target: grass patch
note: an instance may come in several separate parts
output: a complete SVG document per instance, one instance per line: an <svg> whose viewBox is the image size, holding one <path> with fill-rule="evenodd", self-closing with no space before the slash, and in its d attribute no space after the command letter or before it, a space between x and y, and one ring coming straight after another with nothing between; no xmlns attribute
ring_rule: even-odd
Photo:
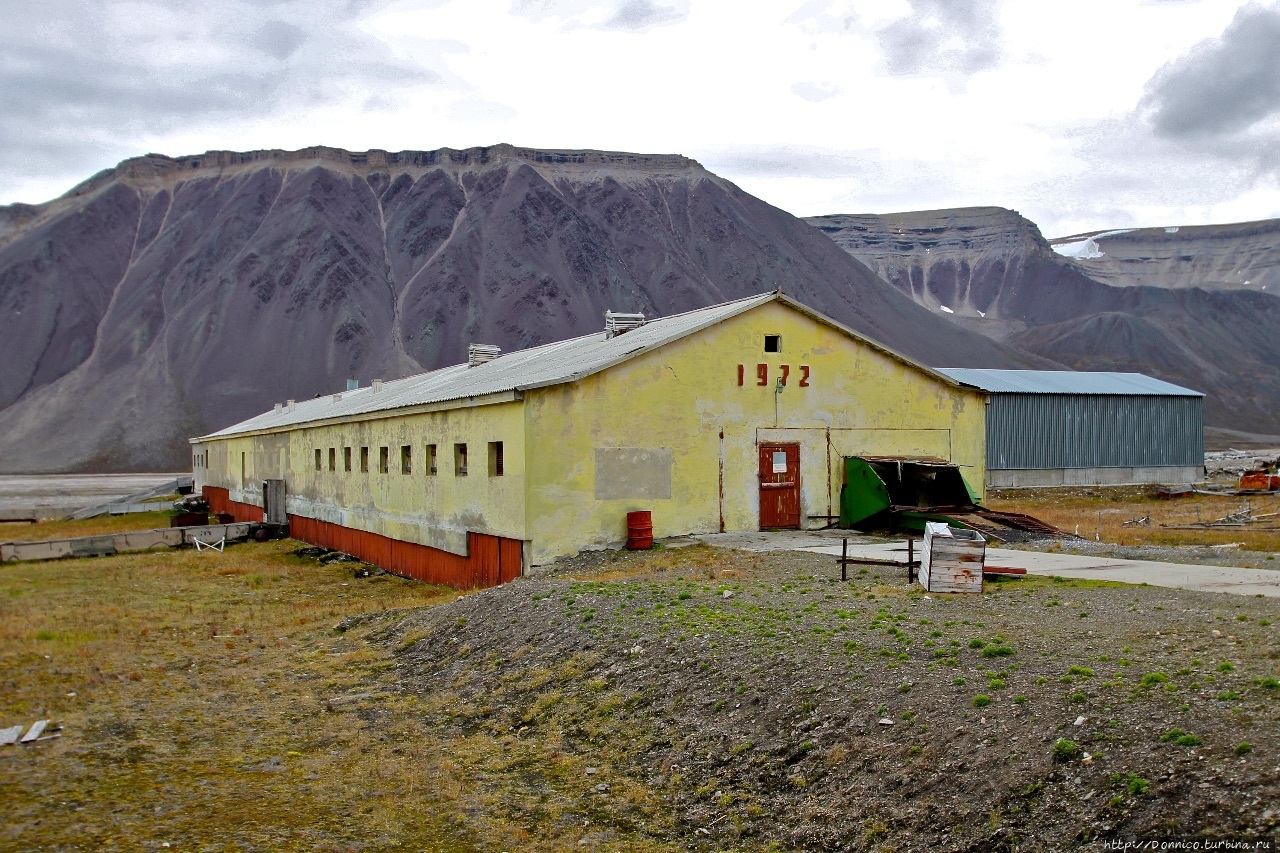
<svg viewBox="0 0 1280 853"><path fill-rule="evenodd" d="M102 516L81 520L48 520L33 524L5 524L0 527L0 541L26 542L102 535L159 528L168 528L172 512L167 510L161 511Z"/></svg>
<svg viewBox="0 0 1280 853"><path fill-rule="evenodd" d="M72 838L84 849L150 849L195 839L211 849L358 849L376 833L379 848L449 850L492 849L521 833L498 815L471 821L467 803L484 796L477 775L511 771L514 764L545 768L553 778L560 763L540 740L500 750L488 734L444 743L423 728L424 702L384 687L372 678L391 665L393 651L362 642L359 627L339 636L330 630L343 617L452 601L458 592L385 575L355 581L346 565L326 566L292 556L296 541L244 544L219 552L167 551L17 565L0 572L0 719L13 722L48 717L62 723L62 739L9 752L0 768L0 783L6 791L7 847L30 850L64 846ZM578 770L570 783L548 783L569 803L587 786ZM543 844L573 847L580 836L568 834Z"/></svg>
<svg viewBox="0 0 1280 853"><path fill-rule="evenodd" d="M1052 752L1055 759L1063 762L1072 760L1079 756L1081 751L1079 746L1075 742L1065 738L1059 738L1054 741L1052 748Z"/></svg>

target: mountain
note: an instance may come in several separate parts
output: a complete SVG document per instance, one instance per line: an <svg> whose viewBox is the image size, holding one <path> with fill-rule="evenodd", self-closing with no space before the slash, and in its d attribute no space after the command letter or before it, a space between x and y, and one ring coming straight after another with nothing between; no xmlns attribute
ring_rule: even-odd
<svg viewBox="0 0 1280 853"><path fill-rule="evenodd" d="M545 151L502 146L461 150L353 153L324 147L296 151L214 152L181 158L147 155L105 170L51 203L0 208L0 472L175 470L190 464L186 438L221 428L284 401L341 390L348 378L392 378L463 361L470 342L492 343L511 350L599 330L606 309L665 315L782 287L786 293L852 327L930 365L1036 367L1047 363L957 326L908 299L803 221L765 203L683 157L580 151Z"/></svg>
<svg viewBox="0 0 1280 853"><path fill-rule="evenodd" d="M1145 228L1089 232L1050 240L1056 252L1067 255L1075 267L1095 281L1118 286L1150 285L1167 288L1199 287L1210 290L1246 289L1280 295L1280 218L1259 221L1222 225Z"/></svg>
<svg viewBox="0 0 1280 853"><path fill-rule="evenodd" d="M1280 220L1233 225L1094 232L1047 242L1033 222L1008 209L985 207L875 215L869 214L810 217L806 220L922 306L997 341L1075 369L1143 372L1205 393L1210 444L1280 443L1280 300L1273 283L1280 279Z"/></svg>

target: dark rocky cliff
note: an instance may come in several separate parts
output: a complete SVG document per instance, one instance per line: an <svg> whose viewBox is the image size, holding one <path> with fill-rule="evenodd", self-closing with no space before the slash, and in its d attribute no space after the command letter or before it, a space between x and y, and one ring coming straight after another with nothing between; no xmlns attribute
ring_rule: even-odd
<svg viewBox="0 0 1280 853"><path fill-rule="evenodd" d="M912 302L814 229L681 157L522 149L506 145L461 151L352 153L324 147L301 151L215 152L175 159L151 154L102 172L51 203L0 208L0 472L169 470L190 464L185 438L229 425L283 400L339 390L347 378L391 378L462 361L469 342L495 343L509 350L597 330L606 309L668 314L778 288L885 344L932 365L1021 366L1043 363L955 325Z"/></svg>
<svg viewBox="0 0 1280 853"><path fill-rule="evenodd" d="M1131 371L1146 373L1206 393L1206 421L1221 442L1280 437L1280 299L1262 287L1280 276L1280 221L1175 229L1144 229L1097 238L1101 257L1077 259L1057 254L1035 225L1015 212L1000 208L968 208L879 215L839 215L808 218L809 222L919 304L986 336L1075 369ZM1224 280L1222 270L1242 270L1238 285ZM1054 242L1080 242L1089 234Z"/></svg>

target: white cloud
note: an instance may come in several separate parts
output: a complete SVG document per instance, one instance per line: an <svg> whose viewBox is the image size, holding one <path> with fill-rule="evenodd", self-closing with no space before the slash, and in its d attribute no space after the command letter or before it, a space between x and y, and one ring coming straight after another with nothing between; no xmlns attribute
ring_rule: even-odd
<svg viewBox="0 0 1280 853"><path fill-rule="evenodd" d="M832 83L827 82L821 83L797 82L791 86L791 91L799 97L807 101L815 103L826 100L840 93L840 87Z"/></svg>

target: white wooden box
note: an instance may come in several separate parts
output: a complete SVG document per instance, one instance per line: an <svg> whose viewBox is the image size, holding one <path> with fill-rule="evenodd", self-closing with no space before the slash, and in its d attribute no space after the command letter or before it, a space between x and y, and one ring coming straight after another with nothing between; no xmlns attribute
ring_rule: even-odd
<svg viewBox="0 0 1280 853"><path fill-rule="evenodd" d="M985 538L977 531L959 528L953 528L941 523L928 523L926 527L920 571L920 580L926 591L946 593L982 593L986 543Z"/></svg>

